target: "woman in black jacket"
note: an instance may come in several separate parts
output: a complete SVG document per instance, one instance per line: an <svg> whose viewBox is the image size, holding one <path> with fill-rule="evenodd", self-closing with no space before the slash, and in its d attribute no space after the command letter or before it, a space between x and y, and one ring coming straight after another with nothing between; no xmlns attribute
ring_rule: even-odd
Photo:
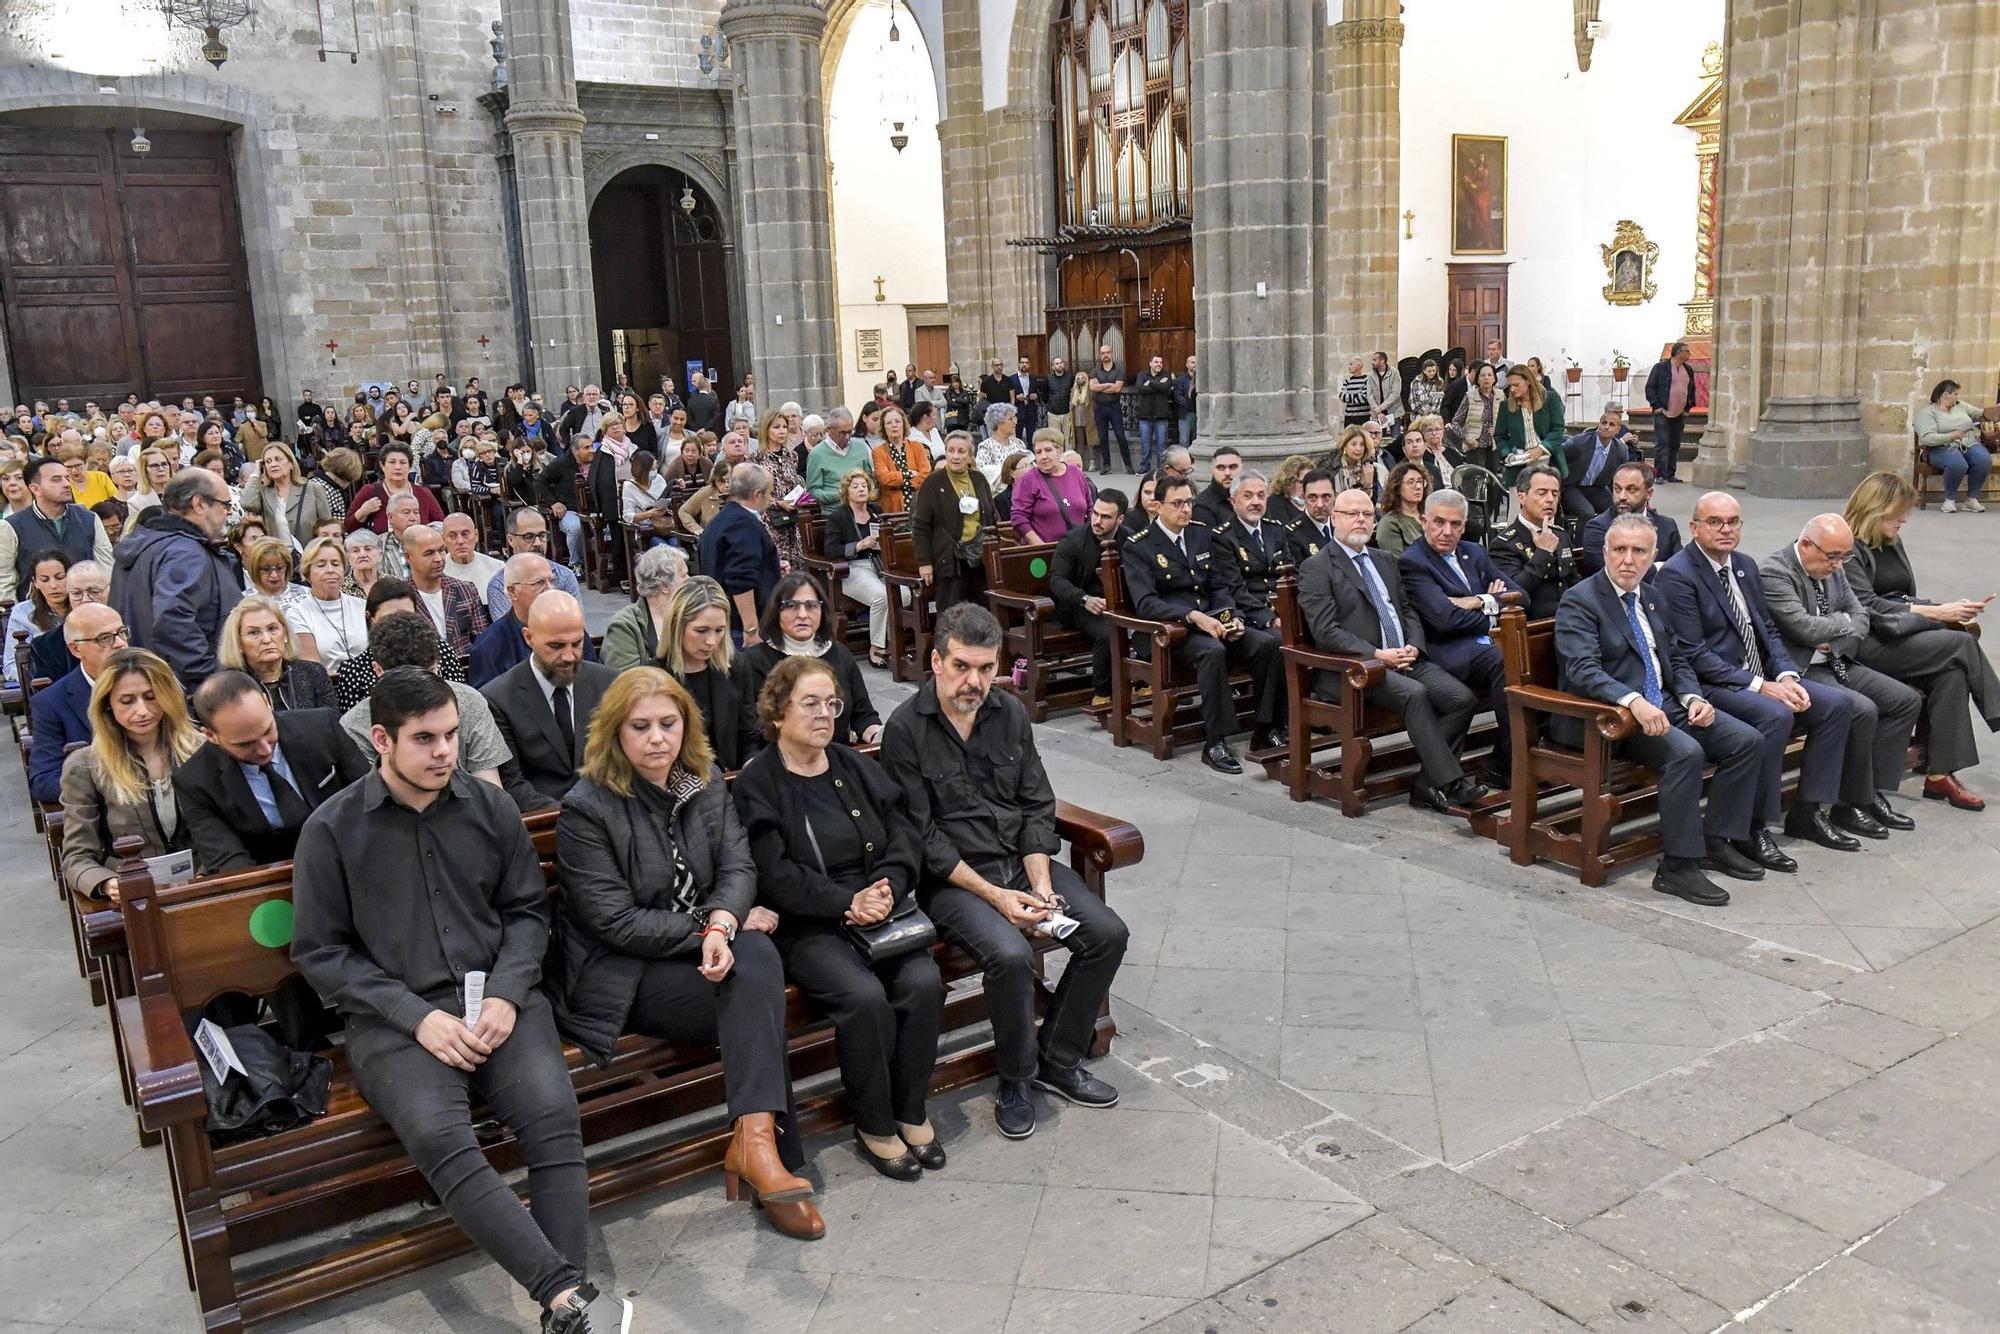
<svg viewBox="0 0 2000 1334"><path fill-rule="evenodd" d="M856 661L845 645L832 640L825 611L825 594L810 574L792 573L779 581L760 619L761 642L739 652L733 670L739 695L754 712L767 677L790 656L824 661L838 684L843 703L836 739L845 744L871 744L878 740L883 722L872 703ZM768 741L771 730L767 720L761 732Z"/></svg>
<svg viewBox="0 0 2000 1334"><path fill-rule="evenodd" d="M618 676L591 717L580 778L565 798L557 822L557 860L562 891L547 986L561 1031L601 1066L608 1065L621 1034L719 1045L734 1133L723 1162L727 1196L734 1201L745 1183L782 1233L807 1240L824 1235L809 1183L795 1175L804 1153L792 1109L785 1030L785 983L779 955L768 934L777 919L756 909L757 870L703 731L700 713L685 688L661 669L640 666Z"/></svg>
<svg viewBox="0 0 2000 1334"><path fill-rule="evenodd" d="M740 769L764 744L750 713L752 697L744 694L732 676L733 649L729 629L729 601L722 587L712 578L697 575L682 582L670 594L660 631L658 665L666 669L690 693L703 719L718 762L725 773Z"/></svg>
<svg viewBox="0 0 2000 1334"><path fill-rule="evenodd" d="M990 488L983 473L972 465L974 447L970 434L956 430L947 436L944 463L925 479L911 505L911 533L915 555L924 580L935 588L936 611L940 614L957 602L983 602L985 579L981 550L997 531L998 519Z"/></svg>
<svg viewBox="0 0 2000 1334"><path fill-rule="evenodd" d="M910 1182L946 1164L925 1109L941 1024L944 987L931 950L924 944L870 966L843 925L875 925L911 908L921 857L917 833L899 789L875 762L834 741L842 711L842 689L826 659L791 656L770 672L756 705L769 746L737 777L733 796L756 863L760 901L780 915L776 939L788 975L828 1013L834 1025L842 1077L854 1111L855 1137L870 1165L887 1177Z"/></svg>

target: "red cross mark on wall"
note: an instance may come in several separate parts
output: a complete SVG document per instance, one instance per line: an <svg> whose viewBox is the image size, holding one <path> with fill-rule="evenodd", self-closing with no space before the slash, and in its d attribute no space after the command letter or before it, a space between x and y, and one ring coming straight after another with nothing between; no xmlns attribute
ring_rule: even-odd
<svg viewBox="0 0 2000 1334"><path fill-rule="evenodd" d="M485 335L481 335L477 340L483 351L489 346L491 339Z"/></svg>
<svg viewBox="0 0 2000 1334"><path fill-rule="evenodd" d="M330 339L323 345L331 354L337 351L338 345L336 341Z"/></svg>

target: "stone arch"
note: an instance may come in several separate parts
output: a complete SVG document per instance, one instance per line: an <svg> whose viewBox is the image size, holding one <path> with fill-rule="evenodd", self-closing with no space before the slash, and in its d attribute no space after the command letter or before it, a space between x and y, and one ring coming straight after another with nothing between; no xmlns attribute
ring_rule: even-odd
<svg viewBox="0 0 2000 1334"><path fill-rule="evenodd" d="M1064 0L1018 0L1008 56L1007 94L1009 107L1053 108L1050 67L1049 30Z"/></svg>
<svg viewBox="0 0 2000 1334"><path fill-rule="evenodd" d="M86 109L99 114L110 108L131 113L136 125L151 113L187 116L231 132L231 151L264 390L282 402L301 382L282 333L286 325L282 279L277 260L288 249L280 243L273 203L278 174L265 141L266 102L244 89L192 73L170 72L105 80L92 75L40 66L0 67L0 114L32 110ZM116 85L115 95L99 91L104 84Z"/></svg>
<svg viewBox="0 0 2000 1334"><path fill-rule="evenodd" d="M833 79L856 19L869 0L826 0L827 23L822 42L821 77L822 98L830 108ZM911 15L920 30L932 68L940 117L945 114L946 98L943 71L943 38L941 18L935 23L931 23L912 0L897 0L902 8Z"/></svg>
<svg viewBox="0 0 2000 1334"><path fill-rule="evenodd" d="M727 166L719 156L676 149L663 143L606 150L588 150L585 155L585 208L586 216L605 186L628 170L645 166L658 166L682 172L706 193L721 220L723 233L733 250L733 199L729 188Z"/></svg>

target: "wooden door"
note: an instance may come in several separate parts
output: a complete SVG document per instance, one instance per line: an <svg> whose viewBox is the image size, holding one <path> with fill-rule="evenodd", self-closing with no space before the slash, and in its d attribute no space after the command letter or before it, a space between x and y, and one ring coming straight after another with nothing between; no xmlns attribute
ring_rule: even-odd
<svg viewBox="0 0 2000 1334"><path fill-rule="evenodd" d="M917 325L914 331L914 350L912 359L917 366L920 374L926 370L935 372L940 386L946 381L951 361L949 327L945 325Z"/></svg>
<svg viewBox="0 0 2000 1334"><path fill-rule="evenodd" d="M150 154L133 154L129 136L118 132L0 128L0 289L18 398L116 398L133 391L152 396L257 394L262 390L241 229L226 135L162 131L153 137Z"/></svg>
<svg viewBox="0 0 2000 1334"><path fill-rule="evenodd" d="M1507 331L1508 263L1481 263L1477 264L1448 264L1448 291L1447 346L1465 348L1470 361L1483 358L1488 341L1497 337L1505 347Z"/></svg>

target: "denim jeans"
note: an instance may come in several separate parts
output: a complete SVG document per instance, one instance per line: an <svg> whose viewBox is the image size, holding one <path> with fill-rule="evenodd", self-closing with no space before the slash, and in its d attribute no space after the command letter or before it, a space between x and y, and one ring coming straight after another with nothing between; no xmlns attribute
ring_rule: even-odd
<svg viewBox="0 0 2000 1334"><path fill-rule="evenodd" d="M1143 420L1138 423L1141 443L1141 459L1139 471L1143 474L1159 467L1168 441L1168 420Z"/></svg>
<svg viewBox="0 0 2000 1334"><path fill-rule="evenodd" d="M1929 462L1944 473L1943 483L1946 498L1956 500L1960 481L1967 482L1967 499L1978 499L1992 467L1991 454L1985 445L1973 441L1963 449L1948 445L1929 449Z"/></svg>
<svg viewBox="0 0 2000 1334"><path fill-rule="evenodd" d="M1121 461L1127 471L1131 470L1132 464L1129 441L1124 426L1121 404L1115 401L1095 404L1093 409L1099 459L1102 470L1109 471L1111 439L1115 433L1119 447Z"/></svg>

